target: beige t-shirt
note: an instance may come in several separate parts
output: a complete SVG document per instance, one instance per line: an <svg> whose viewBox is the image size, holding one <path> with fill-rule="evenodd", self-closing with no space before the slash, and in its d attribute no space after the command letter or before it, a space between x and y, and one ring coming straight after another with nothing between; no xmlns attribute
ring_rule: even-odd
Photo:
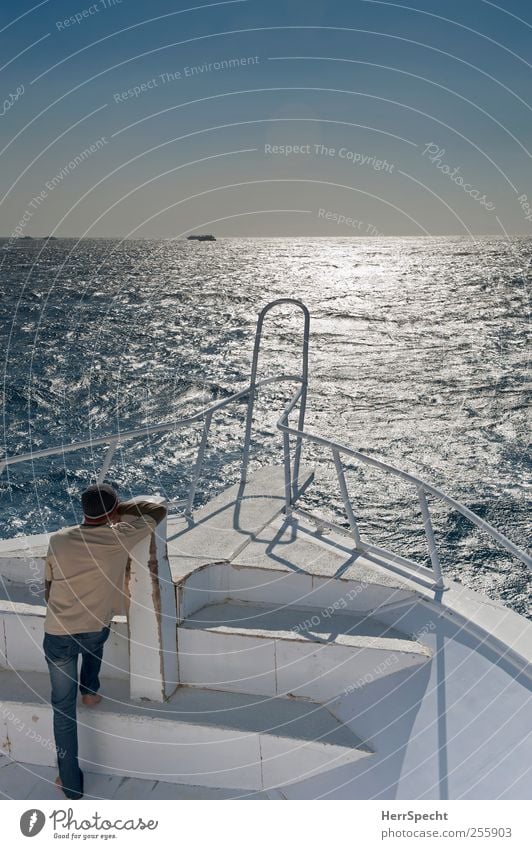
<svg viewBox="0 0 532 849"><path fill-rule="evenodd" d="M123 519L114 525L76 526L65 528L53 534L50 538L45 570L45 580L51 581L44 631L53 634L70 634L99 631L109 625L114 615L123 613L125 609L124 582L126 568L130 554L135 545L150 534L156 525L156 520L148 515L134 516L125 514Z"/></svg>

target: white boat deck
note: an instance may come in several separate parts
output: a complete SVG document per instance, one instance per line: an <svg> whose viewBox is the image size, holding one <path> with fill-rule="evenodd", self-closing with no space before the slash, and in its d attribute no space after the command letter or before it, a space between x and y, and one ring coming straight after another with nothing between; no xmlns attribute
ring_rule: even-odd
<svg viewBox="0 0 532 849"><path fill-rule="evenodd" d="M173 798L334 798L361 799L530 798L532 624L503 606L452 581L442 595L389 568L383 556L354 551L350 540L332 533L320 534L305 519L283 516L283 469L262 469L243 487L231 487L195 514L194 521L171 517L168 522L168 559L177 597L180 687L168 701L155 707L129 699L126 676L117 681L108 665L101 710L80 713L88 798ZM30 590L31 581L38 586L47 539L0 542L0 574L6 577L0 614L4 622L4 671L0 673L1 701L30 725L36 715L45 733L51 734L51 712L47 703L49 687L39 652L44 609L38 592ZM50 783L56 774L51 764L15 764L12 750L0 762L0 792L15 798L56 798L59 793ZM120 663L125 623L117 621L109 657ZM137 744L148 759L141 769L130 754ZM156 739L164 758L151 757ZM115 747L106 753L105 734ZM29 755L46 761L50 754ZM18 746L15 731L9 745ZM227 752L233 759L228 775ZM93 759L93 744L101 747Z"/></svg>
<svg viewBox="0 0 532 849"><path fill-rule="evenodd" d="M326 618L320 617L317 609L301 607L279 607L275 605L233 602L209 605L190 615L183 623L183 628L214 631L221 633L234 633L251 634L266 638L288 638L294 640L313 641L322 645L335 643L344 646L383 648L390 650L419 652L430 658L429 652L411 637L364 615L335 613Z"/></svg>
<svg viewBox="0 0 532 849"><path fill-rule="evenodd" d="M280 798L279 793L252 792L176 784L155 780L148 781L131 777L106 775L84 771L84 799L88 801L93 800L126 800L139 799L162 800L229 800L233 799L246 800L263 800ZM56 786L57 769L51 767L17 763L0 754L0 799L53 800L66 800L63 794Z"/></svg>

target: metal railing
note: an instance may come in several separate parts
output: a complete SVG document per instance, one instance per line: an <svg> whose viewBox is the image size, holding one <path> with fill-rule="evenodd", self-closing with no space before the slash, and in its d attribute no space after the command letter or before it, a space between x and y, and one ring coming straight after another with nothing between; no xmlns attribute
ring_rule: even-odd
<svg viewBox="0 0 532 849"><path fill-rule="evenodd" d="M509 539L467 507L438 488L420 478L381 460L376 459L335 441L305 431L300 423L298 428L290 427L289 417L303 394L303 388L299 387L277 421L277 427L283 434L285 446L285 477L287 481L285 509L287 513L296 512L305 515L322 527L327 527L343 534L345 528L300 508L294 509L297 498L297 475L299 465L290 466L289 437L296 437L299 453L303 440L330 449L342 500L355 549L383 557L383 566L416 579L436 590L443 590L445 585L427 498L427 494L434 496L458 512L481 530L485 532L504 548L528 567L532 569L532 558ZM432 569L362 540L347 487L342 455L346 456L403 480L416 488ZM304 332L309 332L307 323ZM308 377L308 367L304 373Z"/></svg>
<svg viewBox="0 0 532 849"><path fill-rule="evenodd" d="M282 433L285 482L285 513L290 514L296 512L306 516L322 527L328 527L342 534L348 533L354 543L355 550L372 554L384 566L435 590L444 590L444 580L430 513L427 494L438 498L489 535L510 553L531 568L532 558L470 509L431 484L392 465L344 445L304 430L308 383L308 354L310 319L308 309L301 301L286 298L271 302L259 313L252 360L250 383L242 390L220 401L214 403L198 413L176 421L144 427L4 458L0 463L0 476L7 467L45 457L62 455L86 448L109 445L96 481L102 482L109 471L116 449L124 442L154 434L172 431L203 421L203 429L194 463L191 481L186 498L169 502L169 506L184 507L184 516L192 517L197 486L201 475L212 422L217 413L231 404L245 401L247 406L240 481L245 482L248 469L255 402L258 390L274 383L297 383L298 387L276 423L277 429ZM430 568L372 544L362 539L356 519L345 476L344 455L407 482L416 490L432 567ZM304 320L301 374L282 374L257 381L258 363L264 320L269 311L276 306L286 304L294 305L302 312ZM324 447L330 451L349 528L348 532L344 527L297 506L299 495L298 483L302 446L305 441ZM289 417L299 403L298 427L290 427ZM295 439L294 456L291 460L291 437Z"/></svg>
<svg viewBox="0 0 532 849"><path fill-rule="evenodd" d="M388 463L376 459L342 444L289 426L288 417L298 399L297 391L277 422L277 427L285 434L328 448L332 456L343 504L350 529L349 534L354 539L355 549L384 556L387 562L383 563L396 571L404 573L403 566L408 570L414 570L421 578L436 579L432 585L434 589L444 589L444 581L427 499L427 493L436 497L458 512L491 537L510 553L532 569L532 558L509 539L464 505L433 485ZM416 488L432 569L423 566L412 560L398 556L384 549L362 540L347 487L342 459L342 455L352 458L401 479ZM341 533L345 533L345 529L339 525L298 508L297 512L304 514L324 527L328 527ZM294 512L293 503L289 503L287 498L286 511Z"/></svg>
<svg viewBox="0 0 532 849"><path fill-rule="evenodd" d="M298 429L303 433L308 385L308 360L310 321L310 314L307 307L300 301L289 298L283 298L271 302L262 309L258 317L252 361L250 380L250 391L247 412L241 475L242 482L246 479L248 465L254 407L257 391L260 385L256 382L258 367L258 362L264 321L269 311L279 305L289 304L301 310L304 320L302 348L302 357L301 374L297 381L302 385L298 388L297 396L289 409L293 410L296 403L300 401ZM291 493L290 497L294 502L297 498L297 484L302 446L302 436L297 436L294 458L293 470L291 470L289 436L286 432L283 436L283 455L285 470L285 481L287 493ZM294 484L291 486L291 478Z"/></svg>
<svg viewBox="0 0 532 849"><path fill-rule="evenodd" d="M203 420L202 434L193 468L192 478L186 498L168 502L171 507L185 507L185 514L191 516L198 483L200 478L211 425L214 417L217 412L233 403L241 402L249 396L250 388L248 387L220 401L214 403L198 413L179 420L137 428L103 436L6 457L0 461L0 476L6 468L25 462L32 462L44 457L60 456L86 448L109 445L95 482L102 483L110 468L115 453L119 446L126 442L154 434L169 432L192 425ZM255 383L255 391L269 384L288 382L302 382L299 375L278 375Z"/></svg>
<svg viewBox="0 0 532 849"><path fill-rule="evenodd" d="M0 476L8 467L25 462L31 462L46 457L63 455L87 448L108 445L101 468L96 478L97 483L103 482L109 470L116 451L120 445L133 439L180 429L203 420L202 433L193 467L191 482L186 498L168 502L169 507L184 507L184 515L191 517L198 484L201 474L211 426L215 414L231 404L246 401L247 408L240 480L245 481L248 468L255 398L258 390L270 384L290 382L300 384L302 401L299 422L300 429L304 424L308 374L308 343L310 316L305 305L293 299L283 298L269 303L259 314L256 331L249 385L228 397L212 404L198 413L176 421L141 427L112 434L7 457L0 461ZM302 349L302 366L300 375L277 375L257 382L258 361L262 336L263 323L267 313L274 307L283 304L292 304L301 309L304 315L304 335ZM293 467L296 473L299 468L301 444L299 440ZM290 463L290 457L285 457L286 462Z"/></svg>

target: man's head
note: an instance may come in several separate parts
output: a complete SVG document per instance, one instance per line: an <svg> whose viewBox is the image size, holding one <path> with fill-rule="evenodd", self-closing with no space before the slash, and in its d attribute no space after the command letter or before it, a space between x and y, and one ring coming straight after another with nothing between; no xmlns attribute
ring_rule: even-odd
<svg viewBox="0 0 532 849"><path fill-rule="evenodd" d="M87 488L81 495L81 501L84 514L84 520L85 524L102 524L115 519L117 515L117 510L119 503L118 495L114 488L107 484L95 484Z"/></svg>

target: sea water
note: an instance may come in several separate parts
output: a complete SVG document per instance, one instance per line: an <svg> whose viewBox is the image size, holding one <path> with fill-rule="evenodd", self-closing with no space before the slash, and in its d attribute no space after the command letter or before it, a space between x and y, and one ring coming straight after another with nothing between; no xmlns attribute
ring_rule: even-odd
<svg viewBox="0 0 532 849"><path fill-rule="evenodd" d="M221 239L213 243L131 240L24 240L0 242L3 390L2 452L10 455L186 417L246 386L257 313L268 301L281 297L301 298L311 311L310 380L306 427L423 478L460 500L523 548L527 546L527 483L529 479L527 383L531 240L524 238L372 238ZM0 537L43 532L79 521L79 493L99 472L106 446L92 448L10 467L0 477ZM456 512L429 498L444 573L527 613L530 596L529 571ZM415 489L394 478L350 461L345 474L363 538L425 563L429 561ZM106 477L125 496L156 492L172 499L185 497L203 423L166 434L147 435L122 444ZM215 417L196 501L200 504L238 478L245 406L235 404ZM300 372L302 324L298 310L286 308L274 311L265 325L258 377ZM253 431L252 466L282 462L282 437L274 425L296 384L287 383L259 392ZM316 482L305 498L306 506L346 525L331 454L312 445L304 450L303 460L316 468Z"/></svg>

